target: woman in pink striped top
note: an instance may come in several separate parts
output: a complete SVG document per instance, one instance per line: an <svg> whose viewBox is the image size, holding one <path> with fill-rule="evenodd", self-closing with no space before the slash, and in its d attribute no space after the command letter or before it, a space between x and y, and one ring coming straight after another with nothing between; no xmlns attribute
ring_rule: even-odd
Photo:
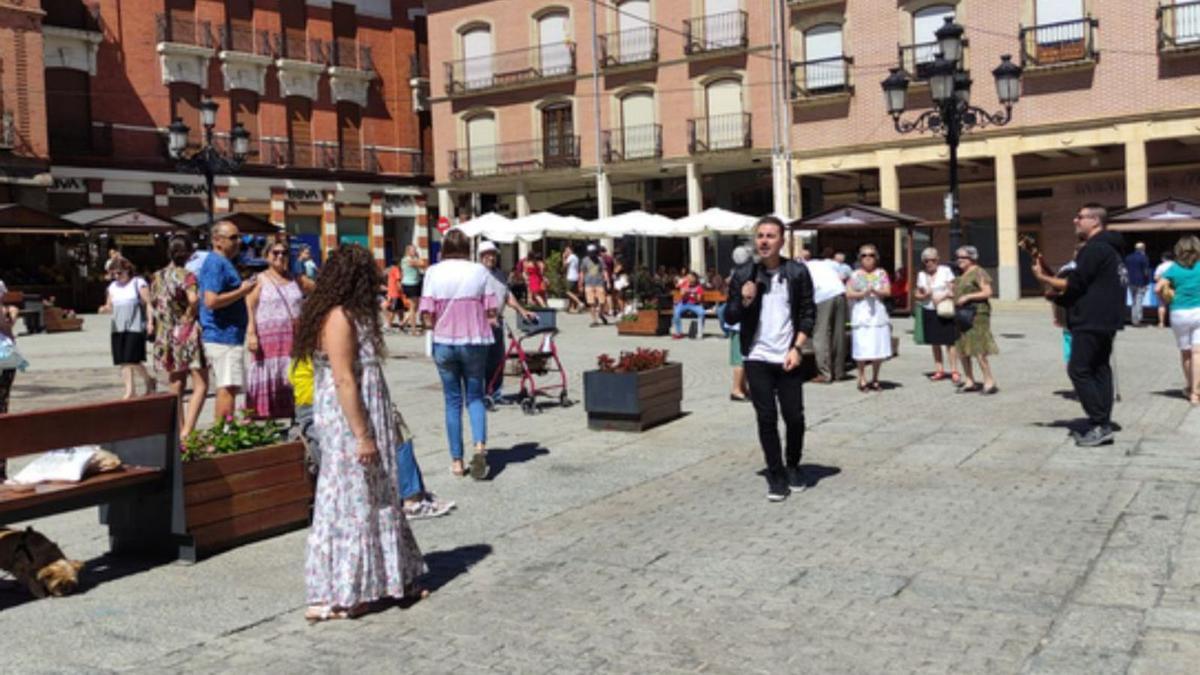
<svg viewBox="0 0 1200 675"><path fill-rule="evenodd" d="M484 403L487 352L494 340L492 326L497 314L496 296L488 291L490 275L483 266L470 260L470 241L461 231L455 229L448 232L442 242L441 261L428 269L425 276L419 308L423 323L432 329L433 355L442 382L445 401L445 421L454 475L465 476L462 419L464 395L474 443L474 453L470 462L470 475L477 480L487 477L486 447L487 433L486 409Z"/></svg>

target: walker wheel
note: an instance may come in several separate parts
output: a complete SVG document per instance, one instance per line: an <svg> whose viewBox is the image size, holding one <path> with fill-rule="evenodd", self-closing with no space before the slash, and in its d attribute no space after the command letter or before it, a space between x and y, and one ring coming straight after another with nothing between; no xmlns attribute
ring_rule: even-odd
<svg viewBox="0 0 1200 675"><path fill-rule="evenodd" d="M496 408L496 401L493 397L489 396L484 396L483 401L485 408L488 412L495 412Z"/></svg>
<svg viewBox="0 0 1200 675"><path fill-rule="evenodd" d="M574 405L574 403L568 396L566 392L563 392L559 398L559 403L561 408L568 408Z"/></svg>
<svg viewBox="0 0 1200 675"><path fill-rule="evenodd" d="M535 399L531 397L523 400L521 404L522 411L527 415L533 415L538 412Z"/></svg>

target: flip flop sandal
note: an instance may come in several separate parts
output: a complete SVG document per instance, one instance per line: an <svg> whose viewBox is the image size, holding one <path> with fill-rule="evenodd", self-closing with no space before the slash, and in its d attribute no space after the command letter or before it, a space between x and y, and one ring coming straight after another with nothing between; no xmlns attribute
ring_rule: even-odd
<svg viewBox="0 0 1200 675"><path fill-rule="evenodd" d="M946 379L947 375L943 372L936 372L936 373L929 375L928 378L931 381L940 381Z"/></svg>
<svg viewBox="0 0 1200 675"><path fill-rule="evenodd" d="M977 383L975 384L961 387L956 393L973 393L982 391L983 387L981 384Z"/></svg>
<svg viewBox="0 0 1200 675"><path fill-rule="evenodd" d="M470 462L469 469L470 476L476 480L482 480L486 478L488 473L488 467L485 452L476 452L472 457Z"/></svg>

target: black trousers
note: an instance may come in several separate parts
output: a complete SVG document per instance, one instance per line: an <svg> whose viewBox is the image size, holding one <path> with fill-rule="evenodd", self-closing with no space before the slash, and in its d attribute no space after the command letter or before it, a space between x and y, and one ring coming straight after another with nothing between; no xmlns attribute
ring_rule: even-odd
<svg viewBox="0 0 1200 675"><path fill-rule="evenodd" d="M1072 331L1071 353L1067 370L1075 391L1087 417L1092 425L1110 425L1114 397L1113 375L1111 365L1111 358L1115 332Z"/></svg>
<svg viewBox="0 0 1200 675"><path fill-rule="evenodd" d="M783 472L784 453L778 429L778 419L781 413L786 429L786 467L795 467L799 465L803 448L805 429L803 402L803 382L802 369L798 367L789 372L784 371L782 365L758 361L744 361L744 369L749 386L751 399L756 415L758 434L768 471L778 474Z"/></svg>

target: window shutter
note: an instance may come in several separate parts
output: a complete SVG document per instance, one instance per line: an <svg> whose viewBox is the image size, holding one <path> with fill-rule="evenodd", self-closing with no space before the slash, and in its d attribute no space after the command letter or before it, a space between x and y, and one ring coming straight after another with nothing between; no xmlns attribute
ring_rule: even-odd
<svg viewBox="0 0 1200 675"><path fill-rule="evenodd" d="M45 71L47 118L51 154L75 155L86 154L90 151L91 131L89 84L91 79L87 73L61 68L50 68Z"/></svg>
<svg viewBox="0 0 1200 675"><path fill-rule="evenodd" d="M341 168L349 170L362 170L361 131L361 110L356 104L348 102L339 102L337 108L341 162Z"/></svg>
<svg viewBox="0 0 1200 675"><path fill-rule="evenodd" d="M311 167L313 163L313 154L311 124L311 103L308 99L300 97L288 97L287 101L288 119L288 135L291 148L291 164L298 167Z"/></svg>

